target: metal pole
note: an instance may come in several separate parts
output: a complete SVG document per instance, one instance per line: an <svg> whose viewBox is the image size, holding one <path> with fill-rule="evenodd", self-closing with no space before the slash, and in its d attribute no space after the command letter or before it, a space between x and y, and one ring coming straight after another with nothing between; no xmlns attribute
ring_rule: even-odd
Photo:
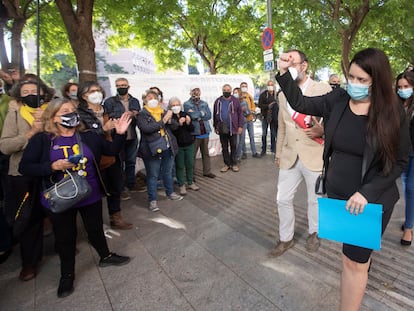
<svg viewBox="0 0 414 311"><path fill-rule="evenodd" d="M273 29L272 24L272 2L271 0L267 0L267 27ZM269 79L272 80L274 76L274 71L269 71Z"/></svg>
<svg viewBox="0 0 414 311"><path fill-rule="evenodd" d="M272 25L272 2L271 0L267 0L267 27L269 28L273 28Z"/></svg>
<svg viewBox="0 0 414 311"><path fill-rule="evenodd" d="M40 57L40 0L37 0L36 21L36 51L37 81L37 106L40 107Z"/></svg>

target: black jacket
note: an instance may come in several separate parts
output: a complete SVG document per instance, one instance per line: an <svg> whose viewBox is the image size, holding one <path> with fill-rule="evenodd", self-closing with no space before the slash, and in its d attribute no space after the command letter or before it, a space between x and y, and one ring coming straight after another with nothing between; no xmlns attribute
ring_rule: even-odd
<svg viewBox="0 0 414 311"><path fill-rule="evenodd" d="M383 205L384 210L388 208L392 208L399 198L399 192L396 183L396 179L400 176L408 162L412 148L410 140L407 121L403 109L401 112L401 120L399 152L396 162L390 173L386 176L382 173L382 164L378 153L367 143L364 150L361 176L362 184L358 191L371 203L378 203ZM344 112L349 103L350 98L346 91L342 89L337 89L323 96L311 97L304 96L293 80L289 72L281 76L277 74L276 78L292 108L299 112L324 118L325 136L324 159L325 167L329 167L329 159L331 152L332 141L335 133L336 127Z"/></svg>
<svg viewBox="0 0 414 311"><path fill-rule="evenodd" d="M266 117L268 113L269 105L273 102L277 100L277 96L276 91L273 91L273 95L272 93L271 95L267 89L260 94L258 102L258 106L261 110L261 113L263 117Z"/></svg>
<svg viewBox="0 0 414 311"><path fill-rule="evenodd" d="M176 137L177 141L179 147L185 147L190 145L194 143L194 136L190 134L194 131L194 125L191 123L188 125L185 121L182 126L179 125L178 128L174 130L173 131L174 136ZM189 114L185 112L181 111L178 115L174 114L173 117L176 121L179 124L179 118L189 116Z"/></svg>

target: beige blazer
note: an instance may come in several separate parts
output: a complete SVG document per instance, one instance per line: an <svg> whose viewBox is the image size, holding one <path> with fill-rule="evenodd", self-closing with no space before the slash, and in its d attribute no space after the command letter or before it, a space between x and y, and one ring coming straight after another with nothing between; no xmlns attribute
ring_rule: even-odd
<svg viewBox="0 0 414 311"><path fill-rule="evenodd" d="M4 121L4 124L0 140L0 151L6 155L10 155L8 175L17 176L21 176L18 170L19 163L23 155L23 152L28 142L28 138L24 135L31 129L31 125L20 115L20 105L16 103L13 99L9 104L9 110Z"/></svg>
<svg viewBox="0 0 414 311"><path fill-rule="evenodd" d="M297 158L299 158L304 166L311 171L322 171L323 161L322 157L324 145L313 140L307 137L303 129L298 126L292 119L287 107L287 99L281 91L278 96L279 102L278 127L276 151L276 158L280 158L280 169L290 169L296 162ZM304 95L311 97L326 94L332 90L328 84L321 82L316 82L309 78L310 80Z"/></svg>

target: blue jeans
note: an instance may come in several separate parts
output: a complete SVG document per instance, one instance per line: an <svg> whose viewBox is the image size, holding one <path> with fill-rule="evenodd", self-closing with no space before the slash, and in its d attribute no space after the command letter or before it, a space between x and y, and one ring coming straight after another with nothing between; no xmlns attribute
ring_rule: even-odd
<svg viewBox="0 0 414 311"><path fill-rule="evenodd" d="M270 123L267 122L266 118L265 118L261 120L262 124L262 154L264 154L266 153L267 145L267 133L269 126L270 128ZM275 153L276 151L276 135L275 131L270 130L271 138L271 142L270 140L271 146L271 152Z"/></svg>
<svg viewBox="0 0 414 311"><path fill-rule="evenodd" d="M237 158L239 159L242 153L245 154L247 153L245 140L246 130L248 131L250 143L250 147L253 155L257 153L254 137L254 122L252 121L248 121L250 122L245 122L243 125L243 130L241 135L239 135L239 140L237 148Z"/></svg>
<svg viewBox="0 0 414 311"><path fill-rule="evenodd" d="M135 171L138 141L137 139L133 139L129 140L126 140L125 143L123 151L123 155L124 167L126 178L126 186L130 189L134 188L136 181Z"/></svg>
<svg viewBox="0 0 414 311"><path fill-rule="evenodd" d="M411 229L414 227L414 154L411 154L408 165L405 170L402 174L402 180L403 190L405 198L405 219L404 228Z"/></svg>
<svg viewBox="0 0 414 311"><path fill-rule="evenodd" d="M166 195L169 196L173 193L173 184L172 167L174 162L174 158L170 148L162 153L161 158L144 159L144 163L146 171L147 177L147 186L148 198L149 202L157 200L157 182L159 177L163 180L163 184L165 188Z"/></svg>

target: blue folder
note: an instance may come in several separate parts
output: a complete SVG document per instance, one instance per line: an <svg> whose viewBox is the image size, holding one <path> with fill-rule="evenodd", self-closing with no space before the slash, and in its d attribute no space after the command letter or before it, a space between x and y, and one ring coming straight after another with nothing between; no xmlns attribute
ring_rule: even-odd
<svg viewBox="0 0 414 311"><path fill-rule="evenodd" d="M326 198L318 198L319 210L319 224L318 233L319 237L335 241L376 250L381 249L382 210L382 205L369 203L361 214L354 215L345 209L346 201Z"/></svg>

